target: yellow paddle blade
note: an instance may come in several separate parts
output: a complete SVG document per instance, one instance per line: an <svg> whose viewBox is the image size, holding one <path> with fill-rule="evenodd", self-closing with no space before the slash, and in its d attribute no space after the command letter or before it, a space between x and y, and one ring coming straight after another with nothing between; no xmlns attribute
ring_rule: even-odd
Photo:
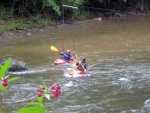
<svg viewBox="0 0 150 113"><path fill-rule="evenodd" d="M58 51L58 49L53 46L52 46L49 48L53 51Z"/></svg>
<svg viewBox="0 0 150 113"><path fill-rule="evenodd" d="M80 62L76 59L73 59L74 62Z"/></svg>
<svg viewBox="0 0 150 113"><path fill-rule="evenodd" d="M71 75L73 75L75 70L73 67L71 70L69 70L68 74Z"/></svg>

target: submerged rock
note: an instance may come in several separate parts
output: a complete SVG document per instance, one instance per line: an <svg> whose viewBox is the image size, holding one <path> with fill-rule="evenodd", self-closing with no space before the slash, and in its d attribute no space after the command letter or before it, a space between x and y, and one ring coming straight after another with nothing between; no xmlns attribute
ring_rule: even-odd
<svg viewBox="0 0 150 113"><path fill-rule="evenodd" d="M10 58L11 60L11 64L10 62L11 68L10 67L8 71L11 72L16 72L29 70L29 68L27 64L22 61L18 61L15 59ZM0 64L3 65L8 58L0 58Z"/></svg>

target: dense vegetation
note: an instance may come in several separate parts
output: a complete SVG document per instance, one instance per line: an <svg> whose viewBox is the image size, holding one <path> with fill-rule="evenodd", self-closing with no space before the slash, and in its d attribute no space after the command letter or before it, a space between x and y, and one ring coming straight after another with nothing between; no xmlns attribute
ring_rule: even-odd
<svg viewBox="0 0 150 113"><path fill-rule="evenodd" d="M0 3L0 32L2 32L6 30L15 29L21 29L25 27L41 26L42 25L46 26L51 24L53 22L51 21L68 20L72 20L74 19L79 20L83 20L87 18L90 18L94 16L111 16L116 12L126 12L137 11L135 12L144 11L149 11L150 7L150 3L149 0L1 0ZM73 7L68 7L69 6L75 6ZM67 5L67 8L66 6L63 5Z"/></svg>

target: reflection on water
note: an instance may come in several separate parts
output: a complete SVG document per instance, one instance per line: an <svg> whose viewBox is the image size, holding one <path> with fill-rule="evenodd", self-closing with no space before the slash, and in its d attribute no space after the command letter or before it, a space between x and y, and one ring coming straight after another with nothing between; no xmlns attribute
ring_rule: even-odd
<svg viewBox="0 0 150 113"><path fill-rule="evenodd" d="M49 86L56 82L61 84L63 92L59 99L52 98L51 102L47 102L46 105L53 113L97 113L101 112L110 113L114 113L118 112L125 113L135 113L139 112L141 113L150 112L150 88L149 90L150 84L150 39L150 16L139 16L131 16L127 18L121 19L101 20L103 21L90 20L79 22L61 27L46 29L42 32L33 33L30 36L17 34L15 39L13 42L13 36L9 37L9 42L5 37L4 41L5 43L1 51L1 56L11 56L27 63L34 71L30 73L29 72L25 73L14 74L10 76L21 76L21 79L16 82L11 84L8 93L8 97L6 101L8 105L9 110L13 113L18 109L24 106L26 102L31 101L37 96L34 90L44 83ZM91 67L88 73L91 76L75 77L66 77L64 74L69 66L61 67L52 65L53 61L59 56L59 53L51 51L49 47L52 45L58 48L59 51L62 51L62 32L64 28L65 34L65 49L70 48L72 52L74 50L73 46L72 37L75 41L75 50L79 58L80 57L86 57L88 63Z"/></svg>

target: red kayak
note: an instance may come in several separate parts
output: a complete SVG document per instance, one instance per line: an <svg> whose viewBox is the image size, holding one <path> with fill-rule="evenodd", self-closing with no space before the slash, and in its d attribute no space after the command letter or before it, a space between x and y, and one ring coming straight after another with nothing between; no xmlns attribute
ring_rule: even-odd
<svg viewBox="0 0 150 113"><path fill-rule="evenodd" d="M55 60L54 63L55 65L59 65L68 64L74 61L72 60L64 60L60 58L59 58Z"/></svg>
<svg viewBox="0 0 150 113"><path fill-rule="evenodd" d="M61 65L68 64L74 62L74 61L75 60L73 56L71 60L65 60L61 58L56 59L54 62L55 65Z"/></svg>
<svg viewBox="0 0 150 113"><path fill-rule="evenodd" d="M86 71L82 71L75 68L73 68L70 70L69 70L68 74L72 76L77 75L81 75L85 74L89 71L90 67L88 65L88 69L87 67Z"/></svg>

